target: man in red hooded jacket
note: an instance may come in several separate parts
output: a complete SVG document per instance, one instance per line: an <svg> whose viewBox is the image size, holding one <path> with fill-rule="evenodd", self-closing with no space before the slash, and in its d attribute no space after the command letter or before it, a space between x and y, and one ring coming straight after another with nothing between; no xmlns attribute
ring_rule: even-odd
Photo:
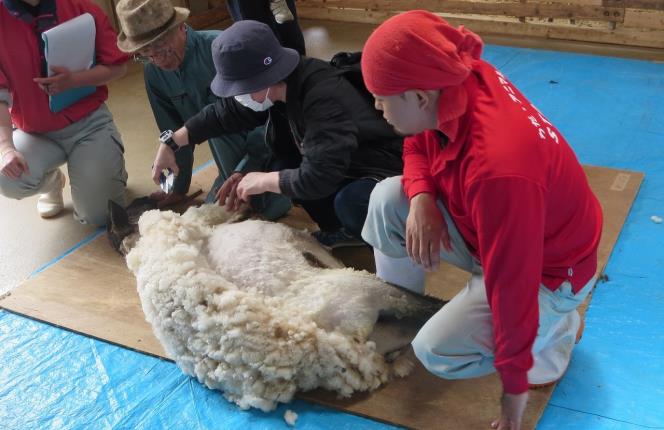
<svg viewBox="0 0 664 430"><path fill-rule="evenodd" d="M519 429L528 394L528 389L557 382L567 368L574 343L581 330L581 321L576 309L594 285L602 220L601 208L574 153L558 130L495 68L480 58L482 39L462 27L456 29L436 15L423 11L410 11L387 20L369 37L363 53L362 68L366 86L374 94L376 106L396 130L409 137L404 141L404 177L386 179L374 189L362 237L374 247L378 275L387 281L423 292L424 270L433 270L442 259L473 274L467 286L423 327L412 343L416 356L430 372L447 379L478 377L498 370L503 385L502 416L491 424L496 429Z"/></svg>

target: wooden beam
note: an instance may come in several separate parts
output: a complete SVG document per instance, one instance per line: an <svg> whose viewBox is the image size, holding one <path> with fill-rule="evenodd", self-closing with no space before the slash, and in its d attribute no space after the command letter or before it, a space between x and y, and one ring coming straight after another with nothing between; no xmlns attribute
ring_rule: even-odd
<svg viewBox="0 0 664 430"><path fill-rule="evenodd" d="M305 5L304 1L300 1L297 7L298 16L302 18L311 19L315 19L346 22L351 22L375 24L379 24L398 13L399 12L379 11L367 11L363 9L351 9L329 8L317 6L312 6L311 4Z"/></svg>
<svg viewBox="0 0 664 430"><path fill-rule="evenodd" d="M624 9L599 6L587 6L568 4L554 4L535 2L489 2L454 0L299 0L298 5L314 6L331 8L336 7L341 8L362 9L374 11L404 11L416 9L421 9L452 14L467 14L501 16L549 18L559 18L583 20L622 22L624 17Z"/></svg>
<svg viewBox="0 0 664 430"><path fill-rule="evenodd" d="M604 0L546 0L547 3L570 4L580 5L585 6L602 6L602 1Z"/></svg>
<svg viewBox="0 0 664 430"><path fill-rule="evenodd" d="M515 20L511 21L505 21L485 19L472 19L440 14L453 25L465 25L470 29L482 35L486 34L520 36L571 40L609 44L614 44L656 48L664 48L664 31L618 28L614 30L591 28L584 28L573 26L521 23ZM299 4L297 13L303 18L378 24L400 12L380 11L368 11L361 9L349 9L310 7Z"/></svg>
<svg viewBox="0 0 664 430"><path fill-rule="evenodd" d="M229 14L225 6L220 6L205 11L196 15L192 15L188 18L187 23L195 29L203 29L208 28L230 18Z"/></svg>
<svg viewBox="0 0 664 430"><path fill-rule="evenodd" d="M624 25L625 27L654 29L664 30L664 11L654 10L630 9L625 9L625 16Z"/></svg>
<svg viewBox="0 0 664 430"><path fill-rule="evenodd" d="M630 8L639 9L660 10L664 10L664 0L603 0L602 5L608 7Z"/></svg>

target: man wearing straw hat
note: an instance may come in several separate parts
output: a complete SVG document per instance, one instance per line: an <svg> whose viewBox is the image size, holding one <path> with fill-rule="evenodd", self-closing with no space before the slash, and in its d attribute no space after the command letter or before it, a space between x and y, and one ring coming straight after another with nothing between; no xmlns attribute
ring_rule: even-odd
<svg viewBox="0 0 664 430"><path fill-rule="evenodd" d="M362 236L374 246L377 274L385 280L423 293L424 270L434 270L441 259L471 273L469 284L424 325L412 343L415 354L430 372L447 379L473 378L498 371L502 384L501 417L491 424L495 429L519 429L529 389L555 383L567 368L573 348L583 328L577 309L594 285L602 223L602 210L572 149L552 123L529 102L504 75L479 57L483 44L479 37L465 28L454 28L441 18L427 11L410 11L387 20L370 36L363 51L362 66L364 80L385 118L404 135L404 177L391 178L375 186Z"/></svg>
<svg viewBox="0 0 664 430"><path fill-rule="evenodd" d="M117 46L123 51L134 55L135 59L143 63L146 89L153 112L164 141L187 120L216 99L209 86L215 74L210 44L221 31L196 31L184 23L190 13L188 9L173 6L170 0L122 0L115 6L121 29L117 39ZM235 172L257 170L266 162L270 155L263 138L264 129L260 128L209 139L211 151L219 171L219 175L207 200L212 201L219 186ZM172 193L156 192L151 195L160 201L160 206L177 203L184 198L190 186L193 162L193 146L176 152L178 171ZM291 206L289 200L281 196L267 196L263 199L254 200L255 208L269 219L275 219L285 214Z"/></svg>

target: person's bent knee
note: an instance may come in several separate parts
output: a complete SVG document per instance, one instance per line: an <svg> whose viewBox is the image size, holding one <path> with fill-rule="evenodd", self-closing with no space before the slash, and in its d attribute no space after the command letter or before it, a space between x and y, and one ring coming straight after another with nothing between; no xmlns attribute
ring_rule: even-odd
<svg viewBox="0 0 664 430"><path fill-rule="evenodd" d="M4 197L17 200L22 198L21 193L20 193L16 183L8 178L4 176L0 176L0 195L4 196Z"/></svg>
<svg viewBox="0 0 664 430"><path fill-rule="evenodd" d="M74 218L82 224L90 225L99 227L106 225L107 221L107 205L104 205L103 208L99 205L94 206L96 207L91 207L84 205L81 207L75 208L75 213Z"/></svg>
<svg viewBox="0 0 664 430"><path fill-rule="evenodd" d="M335 211L337 215L347 213L351 209L352 205L352 192L349 191L347 187L341 189L334 197L334 205Z"/></svg>
<svg viewBox="0 0 664 430"><path fill-rule="evenodd" d="M359 238L366 218L366 207L361 209L359 208L356 200L356 195L346 187L338 192L334 199L334 209L337 217L346 231L354 236Z"/></svg>
<svg viewBox="0 0 664 430"><path fill-rule="evenodd" d="M377 228L394 220L401 206L407 203L401 185L401 176L384 179L375 185L370 196L367 214L367 219L366 223L370 225L371 229Z"/></svg>
<svg viewBox="0 0 664 430"><path fill-rule="evenodd" d="M18 200L35 195L39 193L39 183L32 184L30 180L26 181L23 176L21 178L13 180L3 175L0 175L0 195L11 199Z"/></svg>
<svg viewBox="0 0 664 430"><path fill-rule="evenodd" d="M363 240L390 257L400 258L406 255L403 245L403 238L405 231L405 216L407 215L408 201L403 192L401 184L401 176L395 176L384 180L375 185L371 193L365 222L361 234Z"/></svg>
<svg viewBox="0 0 664 430"><path fill-rule="evenodd" d="M382 212L389 207L395 208L402 204L403 204L405 197L401 183L401 176L395 176L383 180L376 184L371 194L369 204L369 212Z"/></svg>
<svg viewBox="0 0 664 430"><path fill-rule="evenodd" d="M108 213L108 199L104 202L99 201L91 202L85 202L76 206L75 207L75 215L74 216L76 220L83 224L100 227L106 225ZM118 199L110 199L125 208L125 202L123 198Z"/></svg>
<svg viewBox="0 0 664 430"><path fill-rule="evenodd" d="M451 333L447 337L442 337L438 334L432 338L421 330L411 343L416 357L429 372L441 378L448 379L464 379L482 376L495 372L492 355L485 355L478 349L474 351L470 350L463 352L468 347Z"/></svg>
<svg viewBox="0 0 664 430"><path fill-rule="evenodd" d="M282 194L268 193L270 192L262 194L264 195L253 196L251 200L252 207L266 219L270 221L274 221L286 215L292 207L292 200Z"/></svg>
<svg viewBox="0 0 664 430"><path fill-rule="evenodd" d="M112 194L113 197L107 197L79 199L74 203L75 219L84 224L96 226L103 226L107 224L108 205L108 201L112 200L121 206L125 208L124 190L123 188L121 197L116 193Z"/></svg>
<svg viewBox="0 0 664 430"><path fill-rule="evenodd" d="M458 379L460 378L451 360L446 360L447 356L434 351L433 345L428 342L418 335L413 340L411 344L415 355L422 364L425 369L431 373L441 378L448 379Z"/></svg>

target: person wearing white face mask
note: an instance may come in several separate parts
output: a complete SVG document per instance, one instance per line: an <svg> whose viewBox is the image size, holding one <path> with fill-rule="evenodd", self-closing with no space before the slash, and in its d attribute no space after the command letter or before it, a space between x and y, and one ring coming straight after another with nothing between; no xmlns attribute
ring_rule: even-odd
<svg viewBox="0 0 664 430"><path fill-rule="evenodd" d="M145 88L155 120L163 138L179 128L191 117L216 99L209 86L215 74L212 57L211 44L222 31L214 30L195 30L185 24L190 10L174 6L171 0L119 0L115 8L121 29L117 39L118 48L129 54L144 65ZM265 151L264 128L260 127L245 133L229 134L208 140L210 150L219 173L206 200L212 203L218 189L236 170L263 166L271 156ZM167 207L184 201L191 185L194 156L193 146L175 154L180 173L174 179L170 192L161 189L149 195L160 207ZM284 215L291 207L290 201L281 195L256 201L255 210L268 219L276 219Z"/></svg>
<svg viewBox="0 0 664 430"><path fill-rule="evenodd" d="M321 229L313 235L323 244L331 248L341 246L364 245L360 235L366 215L370 193L379 180L402 173L401 149L402 140L374 107L370 95L350 82L339 69L324 61L300 56L295 50L282 47L268 26L255 21L241 21L232 25L212 43L213 57L217 74L210 87L220 99L186 122L185 126L174 133L172 142L160 146L154 165L153 178L156 182L162 169L175 167L173 150L202 142L209 138L242 131L267 123L266 142L274 155L267 171L232 175L218 191L219 202L231 210L238 209L240 202L267 193L282 194L301 204Z"/></svg>
<svg viewBox="0 0 664 430"><path fill-rule="evenodd" d="M258 112L262 112L267 110L275 104L269 98L269 87L263 102L258 102L254 100L250 94L246 94L238 95L234 96L235 100L244 106L254 111Z"/></svg>

